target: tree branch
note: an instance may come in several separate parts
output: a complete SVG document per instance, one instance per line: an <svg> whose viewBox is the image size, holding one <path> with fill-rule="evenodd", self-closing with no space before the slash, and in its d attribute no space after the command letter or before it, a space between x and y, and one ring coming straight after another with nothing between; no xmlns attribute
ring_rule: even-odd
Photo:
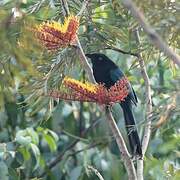
<svg viewBox="0 0 180 180"><path fill-rule="evenodd" d="M140 12L134 3L130 0L122 0L123 5L128 9L137 20L147 34L152 43L159 49L167 56L176 64L180 67L180 56L175 53L172 49L167 46L167 45L162 39L159 35L147 22L142 12Z"/></svg>
<svg viewBox="0 0 180 180"><path fill-rule="evenodd" d="M113 133L114 137L116 140L118 146L121 153L121 157L123 161L128 174L128 179L131 180L135 180L137 179L134 165L133 164L132 160L128 151L125 143L120 131L119 130L114 119L110 110L110 107L107 106L106 109L106 116L110 127Z"/></svg>
<svg viewBox="0 0 180 180"><path fill-rule="evenodd" d="M101 175L97 169L92 166L88 165L87 167L89 171L90 170L92 172L94 172L96 176L97 176L99 180L104 180L103 176Z"/></svg>
<svg viewBox="0 0 180 180"><path fill-rule="evenodd" d="M151 122L152 110L152 106L151 91L150 82L146 69L144 61L140 53L138 53L138 57L139 63L141 69L141 73L145 83L145 88L146 106L146 124L144 129L144 133L142 143L142 159L138 160L137 163L137 179L139 180L143 180L143 158L147 149L150 138L151 132ZM140 44L139 33L138 35L138 30L135 31L136 40L138 45Z"/></svg>

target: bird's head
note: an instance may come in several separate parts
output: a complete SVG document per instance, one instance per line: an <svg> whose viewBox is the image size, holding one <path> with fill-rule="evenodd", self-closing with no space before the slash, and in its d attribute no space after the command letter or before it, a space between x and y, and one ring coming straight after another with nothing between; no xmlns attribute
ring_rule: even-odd
<svg viewBox="0 0 180 180"><path fill-rule="evenodd" d="M107 65L110 66L116 66L114 62L109 59L106 55L99 53L93 53L91 54L86 54L86 57L90 58L93 66L103 67Z"/></svg>

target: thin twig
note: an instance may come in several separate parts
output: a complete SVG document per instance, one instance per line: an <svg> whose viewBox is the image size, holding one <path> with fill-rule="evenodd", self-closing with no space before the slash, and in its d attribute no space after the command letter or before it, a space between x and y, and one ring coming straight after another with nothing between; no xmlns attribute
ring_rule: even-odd
<svg viewBox="0 0 180 180"><path fill-rule="evenodd" d="M164 124L165 124L168 119L170 116L172 111L175 110L176 106L176 96L175 94L172 98L172 102L169 104L167 106L164 110L163 113L155 125L154 128L158 128Z"/></svg>
<svg viewBox="0 0 180 180"><path fill-rule="evenodd" d="M119 48L113 46L107 45L106 45L105 49L108 49L113 50L119 52L123 54L131 55L137 57L138 57L138 54L136 53L134 53L130 51L125 51Z"/></svg>
<svg viewBox="0 0 180 180"><path fill-rule="evenodd" d="M78 154L84 151L86 151L98 146L102 145L106 145L105 144L104 142L97 142L93 143L87 146L86 147L71 153L66 156L68 157L73 156Z"/></svg>
<svg viewBox="0 0 180 180"><path fill-rule="evenodd" d="M81 9L77 15L77 16L81 17L85 10L90 0L84 0L83 4Z"/></svg>
<svg viewBox="0 0 180 180"><path fill-rule="evenodd" d="M72 138L76 139L85 143L89 143L89 139L87 139L74 135L69 132L65 130L62 130L62 134L63 133L68 136Z"/></svg>
<svg viewBox="0 0 180 180"><path fill-rule="evenodd" d="M180 67L180 56L177 54L170 48L168 46L162 39L156 31L149 25L144 16L142 12L140 12L134 3L130 0L122 0L123 5L128 9L137 20L147 34L152 43L159 49L167 56L176 64Z"/></svg>
<svg viewBox="0 0 180 180"><path fill-rule="evenodd" d="M67 2L67 0L60 0L60 2L62 6L62 11L64 16L66 17L70 14L69 9Z"/></svg>
<svg viewBox="0 0 180 180"><path fill-rule="evenodd" d="M139 180L143 180L143 162L144 164L143 158L145 153L147 149L150 138L151 132L151 125L152 107L151 90L150 82L146 69L144 61L141 55L141 53L139 53L138 56L139 64L141 69L141 73L145 83L145 90L146 96L145 94L146 100L146 123L145 125L143 138L142 143L142 159L138 160L137 163L137 179ZM137 44L139 45L140 44L140 40L138 30L135 31L135 32Z"/></svg>
<svg viewBox="0 0 180 180"><path fill-rule="evenodd" d="M100 180L104 180L103 176L102 176L98 170L92 166L88 165L87 167L89 171L90 170L92 172L96 173L95 174L99 179Z"/></svg>

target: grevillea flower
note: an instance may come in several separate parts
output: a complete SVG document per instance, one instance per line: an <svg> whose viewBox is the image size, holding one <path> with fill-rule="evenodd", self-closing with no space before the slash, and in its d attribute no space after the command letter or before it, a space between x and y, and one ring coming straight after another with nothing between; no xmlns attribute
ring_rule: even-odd
<svg viewBox="0 0 180 180"><path fill-rule="evenodd" d="M61 91L52 90L48 93L48 97L49 96L56 98L65 100L78 101L95 102L102 105L111 105L114 103L124 101L128 94L128 82L126 78L124 78L116 82L112 87L108 89L102 84L94 84L87 82L83 83L77 80L67 77L65 77L62 83L63 87L63 91L59 90Z"/></svg>
<svg viewBox="0 0 180 180"><path fill-rule="evenodd" d="M64 19L64 23L62 24L58 22L54 21L52 21L44 22L36 27L35 34L37 38L38 39L39 39L41 44L49 50L54 51L59 50L57 49L63 48L76 43L77 32L79 25L79 21L77 17L72 15L70 15Z"/></svg>

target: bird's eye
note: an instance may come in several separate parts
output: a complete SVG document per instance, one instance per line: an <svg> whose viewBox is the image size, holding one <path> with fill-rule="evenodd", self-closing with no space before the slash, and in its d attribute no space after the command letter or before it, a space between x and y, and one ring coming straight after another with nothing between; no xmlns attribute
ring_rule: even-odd
<svg viewBox="0 0 180 180"><path fill-rule="evenodd" d="M98 58L100 61L104 59L101 57Z"/></svg>

